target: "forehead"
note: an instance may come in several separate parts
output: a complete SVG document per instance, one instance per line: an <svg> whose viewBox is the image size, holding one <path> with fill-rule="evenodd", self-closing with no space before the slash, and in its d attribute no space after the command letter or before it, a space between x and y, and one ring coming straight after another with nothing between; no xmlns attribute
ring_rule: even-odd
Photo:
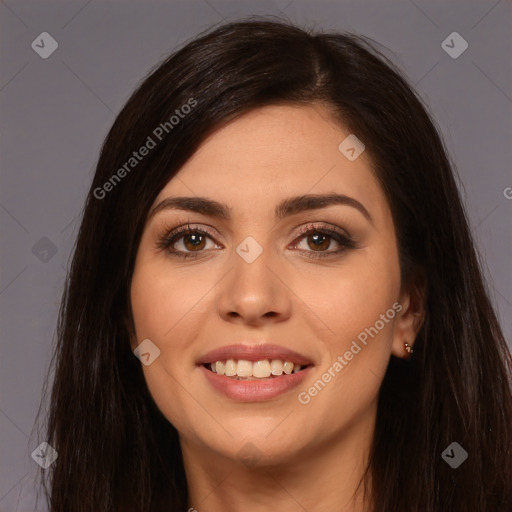
<svg viewBox="0 0 512 512"><path fill-rule="evenodd" d="M359 201L369 203L377 215L385 213L387 206L367 153L363 151L355 160L350 160L339 146L351 135L348 130L334 121L323 107L315 105L309 106L279 106L260 107L230 122L210 135L184 165L167 184L157 197L155 203L171 195L207 196L237 208L277 202L285 197L305 194L340 193L354 197Z"/></svg>

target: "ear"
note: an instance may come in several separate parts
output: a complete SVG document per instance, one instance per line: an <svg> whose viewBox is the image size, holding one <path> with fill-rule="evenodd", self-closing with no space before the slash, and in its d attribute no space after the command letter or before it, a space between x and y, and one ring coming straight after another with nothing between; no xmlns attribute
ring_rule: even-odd
<svg viewBox="0 0 512 512"><path fill-rule="evenodd" d="M412 347L419 331L424 321L426 305L425 288L424 281L417 282L402 292L398 301L402 308L398 313L396 317L395 324L392 347L392 354L401 358L408 358L409 354L405 348L405 343Z"/></svg>

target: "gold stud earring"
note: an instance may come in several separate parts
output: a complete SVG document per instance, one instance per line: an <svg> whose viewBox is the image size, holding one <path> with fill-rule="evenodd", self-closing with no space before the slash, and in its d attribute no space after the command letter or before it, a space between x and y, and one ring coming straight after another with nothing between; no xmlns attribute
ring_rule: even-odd
<svg viewBox="0 0 512 512"><path fill-rule="evenodd" d="M411 346L407 343L404 343L405 348L406 350L409 354L413 354L413 350Z"/></svg>

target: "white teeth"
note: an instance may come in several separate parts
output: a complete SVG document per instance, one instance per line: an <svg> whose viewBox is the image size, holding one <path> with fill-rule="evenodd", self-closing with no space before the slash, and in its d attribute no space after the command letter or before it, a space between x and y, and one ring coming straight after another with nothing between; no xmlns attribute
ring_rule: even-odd
<svg viewBox="0 0 512 512"><path fill-rule="evenodd" d="M258 361L253 363L252 375L255 377L262 378L266 378L270 377L271 372L270 371L270 364L268 360L261 360L263 361Z"/></svg>
<svg viewBox="0 0 512 512"><path fill-rule="evenodd" d="M283 365L282 361L278 360L272 360L270 366L271 370L271 374L277 376L282 375L283 371Z"/></svg>
<svg viewBox="0 0 512 512"><path fill-rule="evenodd" d="M293 370L294 366L294 365L292 362L288 361L286 361L283 366L283 369L284 373L289 374L291 374Z"/></svg>
<svg viewBox="0 0 512 512"><path fill-rule="evenodd" d="M238 360L237 370L236 374L240 377L248 377L252 376L253 372L253 364L251 361L240 359L242 360Z"/></svg>
<svg viewBox="0 0 512 512"><path fill-rule="evenodd" d="M259 361L253 362L241 359L239 360L229 359L225 361L217 361L210 364L209 366L212 372L234 378L250 378L252 377L262 379L282 375L283 373L288 375L299 372L304 367L289 361L284 361L276 359L271 360L265 359Z"/></svg>
<svg viewBox="0 0 512 512"><path fill-rule="evenodd" d="M216 364L216 373L218 373L220 375L224 375L224 363L220 361L217 361Z"/></svg>
<svg viewBox="0 0 512 512"><path fill-rule="evenodd" d="M228 359L226 362L224 370L225 370L225 375L231 377L236 375L237 373L237 365L236 361L232 359Z"/></svg>

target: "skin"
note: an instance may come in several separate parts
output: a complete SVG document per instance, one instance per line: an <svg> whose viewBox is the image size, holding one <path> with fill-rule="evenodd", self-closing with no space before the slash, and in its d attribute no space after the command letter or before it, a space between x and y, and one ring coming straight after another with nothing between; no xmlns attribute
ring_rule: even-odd
<svg viewBox="0 0 512 512"><path fill-rule="evenodd" d="M413 344L422 307L410 291L402 290L395 230L389 206L365 152L351 162L337 148L350 133L334 122L323 106L269 106L251 111L214 132L159 193L153 207L169 196L202 196L227 204L233 218L228 221L194 212L165 208L148 218L138 251L130 292L136 332L131 349L148 337L160 350L160 356L142 369L150 391L158 407L179 432L189 490L189 505L200 512L261 511L371 511L371 506L362 502L362 487L355 491L363 473L374 431L378 393L391 354L408 358L404 343ZM211 349L244 341L254 344L263 339L307 355L315 364L304 384L269 401L238 402L223 396L210 385L195 362ZM343 193L359 201L371 215L373 223L352 206L334 205L276 220L273 209L281 200L301 194ZM335 377L306 404L299 403L298 394L309 389L348 350L361 332L373 325L397 302L403 308L375 334ZM158 246L158 238L187 223L212 232L196 250L187 235L175 240L174 248L186 252L200 252L196 259L177 258ZM321 230L328 223L348 232L356 242L356 247L324 258L308 258L343 247L329 235L319 249L312 240L312 234L299 236L299 229L312 223ZM237 246L250 235L264 250L250 265L236 253ZM238 453L249 442L258 461L252 466L242 462Z"/></svg>

